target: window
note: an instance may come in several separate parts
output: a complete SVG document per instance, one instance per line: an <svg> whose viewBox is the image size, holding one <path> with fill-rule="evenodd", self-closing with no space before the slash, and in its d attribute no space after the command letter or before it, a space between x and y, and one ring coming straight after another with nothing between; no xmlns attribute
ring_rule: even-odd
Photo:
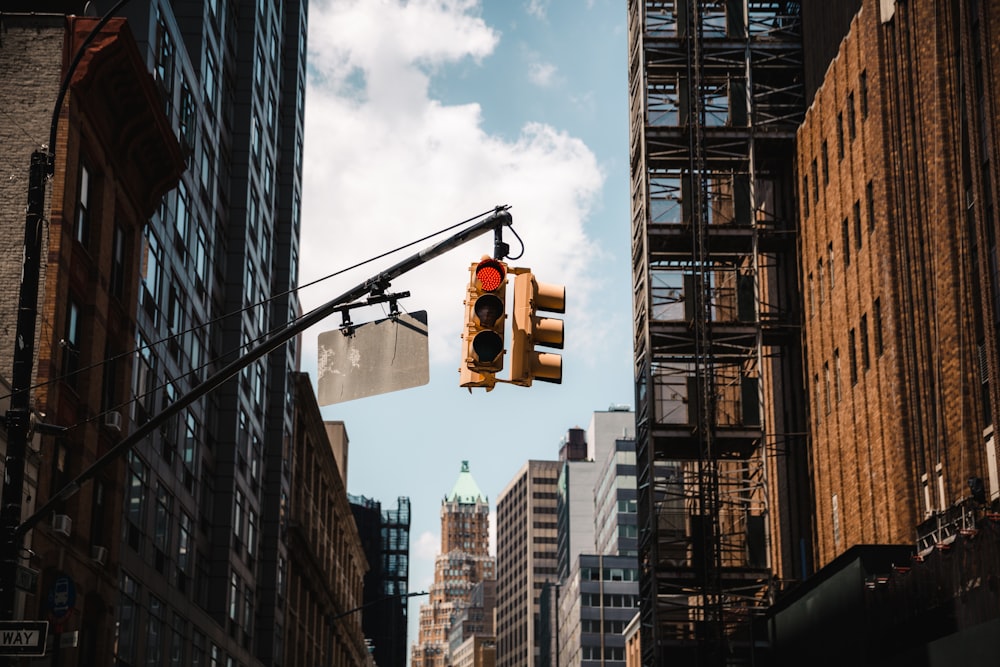
<svg viewBox="0 0 1000 667"><path fill-rule="evenodd" d="M856 200L853 205L853 221L855 241L855 245L858 250L860 250L862 246L862 223L861 216L860 201Z"/></svg>
<svg viewBox="0 0 1000 667"><path fill-rule="evenodd" d="M267 128L270 136L272 136L276 125L276 110L277 106L274 92L269 90L266 110Z"/></svg>
<svg viewBox="0 0 1000 667"><path fill-rule="evenodd" d="M234 570L231 574L229 610L229 617L232 622L238 623L239 617L240 580L238 575Z"/></svg>
<svg viewBox="0 0 1000 667"><path fill-rule="evenodd" d="M873 230L875 226L874 207L874 202L873 185L872 181L869 181L866 186L866 205L869 227L869 231Z"/></svg>
<svg viewBox="0 0 1000 667"><path fill-rule="evenodd" d="M233 531L235 536L241 540L243 536L244 497L242 492L236 488L234 498Z"/></svg>
<svg viewBox="0 0 1000 667"><path fill-rule="evenodd" d="M212 192L215 154L213 147L209 144L208 140L202 140L202 146L200 168L200 180L202 188L204 194L211 196Z"/></svg>
<svg viewBox="0 0 1000 667"><path fill-rule="evenodd" d="M215 56L211 48L206 47L205 54L205 62L203 76L205 99L208 107L214 110L217 93L217 66Z"/></svg>
<svg viewBox="0 0 1000 667"><path fill-rule="evenodd" d="M137 338L137 346L133 380L133 393L135 397L133 404L133 419L139 426L147 421L154 407L153 399L156 382L156 375L157 359L153 352L151 347L140 334Z"/></svg>
<svg viewBox="0 0 1000 667"><path fill-rule="evenodd" d="M816 421L818 425L821 421L820 413L821 415L820 407L822 404L822 397L819 376L818 374L814 374L815 402L815 408L814 412L816 416Z"/></svg>
<svg viewBox="0 0 1000 667"><path fill-rule="evenodd" d="M161 284L161 259L158 239L148 227L145 240L144 267L141 277L143 289L142 294L142 305L155 327L158 319L159 292Z"/></svg>
<svg viewBox="0 0 1000 667"><path fill-rule="evenodd" d="M179 526L176 559L178 572L190 574L192 540L191 534L192 530L192 519L186 512L181 511L179 519Z"/></svg>
<svg viewBox="0 0 1000 667"><path fill-rule="evenodd" d="M247 551L250 556L254 556L255 552L255 544L257 528L257 516L253 509L249 509L247 512L247 535L246 539L247 547Z"/></svg>
<svg viewBox="0 0 1000 667"><path fill-rule="evenodd" d="M112 296L123 301L125 294L125 276L126 272L125 257L125 232L121 224L117 222L115 222L112 240L112 255L109 282L109 290Z"/></svg>
<svg viewBox="0 0 1000 667"><path fill-rule="evenodd" d="M831 390L831 382L829 362L824 362L823 370L824 372L824 409L826 414L830 414L832 409Z"/></svg>
<svg viewBox="0 0 1000 667"><path fill-rule="evenodd" d="M208 260L208 240L207 233L202 225L198 224L197 237L194 253L194 269L197 281L196 282L199 291L204 291L207 284Z"/></svg>
<svg viewBox="0 0 1000 667"><path fill-rule="evenodd" d="M814 157L811 164L811 168L813 184L813 198L814 202L818 202L819 197L818 180L818 171L817 162Z"/></svg>
<svg viewBox="0 0 1000 667"><path fill-rule="evenodd" d="M254 160L259 160L261 145L261 135L260 122L256 110L252 113L251 130L251 149Z"/></svg>
<svg viewBox="0 0 1000 667"><path fill-rule="evenodd" d="M834 268L834 257L833 244L831 241L828 245L828 271L829 277L828 284L831 297L832 297L833 293L835 279Z"/></svg>
<svg viewBox="0 0 1000 667"><path fill-rule="evenodd" d="M178 247L183 247L187 239L189 218L188 209L188 196L186 187L183 181L179 181L177 188L175 220L176 243Z"/></svg>
<svg viewBox="0 0 1000 667"><path fill-rule="evenodd" d="M187 624L183 617L174 612L170 644L170 652L169 659L171 667L180 667L185 664L184 657L184 640Z"/></svg>
<svg viewBox="0 0 1000 667"><path fill-rule="evenodd" d="M67 308L64 336L60 343L62 354L62 373L64 381L72 387L77 388L77 378L76 374L79 369L80 355L80 308L74 299L70 297Z"/></svg>
<svg viewBox="0 0 1000 667"><path fill-rule="evenodd" d="M858 378L857 358L855 328L850 328L848 335L848 343L850 380L852 385L856 385Z"/></svg>
<svg viewBox="0 0 1000 667"><path fill-rule="evenodd" d="M882 356L883 350L883 341L882 318L880 302L880 298L876 298L873 305L874 331L874 344L876 357Z"/></svg>
<svg viewBox="0 0 1000 667"><path fill-rule="evenodd" d="M838 403L842 400L841 373L840 354L839 349L835 349L834 354L834 378L835 398Z"/></svg>
<svg viewBox="0 0 1000 667"><path fill-rule="evenodd" d="M851 261L850 253L851 251L850 242L849 221L847 217L842 222L842 237L845 266L849 266Z"/></svg>
<svg viewBox="0 0 1000 667"><path fill-rule="evenodd" d="M814 275L811 271L808 276L808 299L809 311L808 315L810 318L814 316L815 312L815 298Z"/></svg>
<svg viewBox="0 0 1000 667"><path fill-rule="evenodd" d="M850 140L853 141L856 136L855 109L855 101L854 94L852 91L848 96L847 112L848 114L848 129Z"/></svg>
<svg viewBox="0 0 1000 667"><path fill-rule="evenodd" d="M822 165L824 184L829 184L829 169L828 146L827 141L824 140L821 147L821 151Z"/></svg>
<svg viewBox="0 0 1000 667"><path fill-rule="evenodd" d="M146 626L147 634L145 651L146 655L146 665L155 666L162 664L162 604L158 598L150 596L149 601L149 612L147 617Z"/></svg>
<svg viewBox="0 0 1000 667"><path fill-rule="evenodd" d="M836 126L838 153L838 159L842 160L844 157L844 142L843 119L843 114L838 112Z"/></svg>
<svg viewBox="0 0 1000 667"><path fill-rule="evenodd" d="M138 618L140 606L139 601L141 589L134 579L122 571L121 577L117 621L118 628L116 646L117 664L135 664L136 653L139 624Z"/></svg>
<svg viewBox="0 0 1000 667"><path fill-rule="evenodd" d="M861 364L864 370L868 370L870 366L870 361L868 341L868 329L867 314L861 316L860 327Z"/></svg>
<svg viewBox="0 0 1000 667"><path fill-rule="evenodd" d="M166 553L170 545L170 524L172 520L172 512L173 498L162 483L157 483L157 498L155 512L153 541L156 548L162 553Z"/></svg>
<svg viewBox="0 0 1000 667"><path fill-rule="evenodd" d="M86 247L89 241L89 236L91 220L91 213L90 208L92 193L92 185L90 172L82 158L79 165L80 169L78 182L77 199L73 233L75 241Z"/></svg>
<svg viewBox="0 0 1000 667"><path fill-rule="evenodd" d="M182 82L181 87L178 126L178 138L180 143L189 151L195 147L196 119L194 95L186 82Z"/></svg>
<svg viewBox="0 0 1000 667"><path fill-rule="evenodd" d="M126 521L124 525L125 540L134 551L141 552L140 543L140 538L145 528L145 507L148 490L148 468L135 453L129 453L129 462L128 478L126 490Z"/></svg>
<svg viewBox="0 0 1000 667"><path fill-rule="evenodd" d="M867 118L868 112L868 92L867 73L865 69L860 73L859 80L860 110L862 119Z"/></svg>
<svg viewBox="0 0 1000 667"><path fill-rule="evenodd" d="M801 198L803 203L804 217L808 218L810 214L809 203L809 199L808 195L809 191L808 174L803 175Z"/></svg>
<svg viewBox="0 0 1000 667"><path fill-rule="evenodd" d="M271 198L273 188L274 172L273 162L270 156L268 155L265 160L265 167L263 173L261 174L264 186L264 193L266 197L266 202L269 209L272 203Z"/></svg>
<svg viewBox="0 0 1000 667"><path fill-rule="evenodd" d="M167 104L166 111L169 117L173 85L173 80L175 49L173 41L165 22L157 11L156 42L156 60L154 71L157 80L163 87Z"/></svg>
<svg viewBox="0 0 1000 667"><path fill-rule="evenodd" d="M822 259L819 259L817 264L818 284L819 302L823 303L825 299L824 280L824 272Z"/></svg>

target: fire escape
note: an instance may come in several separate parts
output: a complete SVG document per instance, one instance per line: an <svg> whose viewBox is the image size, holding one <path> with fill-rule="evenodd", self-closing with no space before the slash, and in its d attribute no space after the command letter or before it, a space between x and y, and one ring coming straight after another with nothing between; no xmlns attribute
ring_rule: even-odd
<svg viewBox="0 0 1000 667"><path fill-rule="evenodd" d="M800 558L795 530L804 520L786 499L803 495L785 490L801 474L804 457L804 422L798 327L801 312L797 283L793 140L804 110L801 70L801 26L798 2L731 0L629 0L629 65L634 303L643 665L751 665L755 643L754 622L768 606L774 579L787 573Z"/></svg>

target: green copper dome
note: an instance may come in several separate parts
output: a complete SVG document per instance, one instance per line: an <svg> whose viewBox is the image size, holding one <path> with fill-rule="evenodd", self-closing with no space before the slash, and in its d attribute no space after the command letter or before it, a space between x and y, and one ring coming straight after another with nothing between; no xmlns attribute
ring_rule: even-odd
<svg viewBox="0 0 1000 667"><path fill-rule="evenodd" d="M469 470L469 465L468 461L462 461L462 467L458 478L451 492L446 496L445 500L449 502L456 502L464 504L473 504L479 501L486 502L487 498L481 491L471 474Z"/></svg>

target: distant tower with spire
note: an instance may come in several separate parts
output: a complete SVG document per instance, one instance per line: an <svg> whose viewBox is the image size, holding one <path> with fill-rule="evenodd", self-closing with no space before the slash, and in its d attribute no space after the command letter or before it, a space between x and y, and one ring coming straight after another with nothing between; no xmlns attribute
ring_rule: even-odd
<svg viewBox="0 0 1000 667"><path fill-rule="evenodd" d="M443 499L441 507L441 548L435 562L434 583L430 586L428 602L420 607L418 641L411 650L411 667L443 667L447 664L449 635L451 624L469 604L471 592L478 582L495 579L495 559L489 555L489 503L470 473L468 461L462 461L461 470L452 490Z"/></svg>

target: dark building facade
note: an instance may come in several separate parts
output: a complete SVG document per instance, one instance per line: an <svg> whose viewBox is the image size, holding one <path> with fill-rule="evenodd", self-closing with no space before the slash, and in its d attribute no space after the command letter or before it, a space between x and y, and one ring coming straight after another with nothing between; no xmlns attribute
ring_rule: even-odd
<svg viewBox="0 0 1000 667"><path fill-rule="evenodd" d="M179 187L165 198L145 229L132 418L138 424L248 349L266 333L298 315L296 286L305 74L306 2L133 2L124 7L186 157L188 169ZM125 662L141 662L157 651L178 645L184 660L231 660L239 664L283 665L288 557L285 538L290 484L297 341L250 365L215 392L199 400L130 455L121 604L129 607L141 632ZM157 614L165 621L160 636L147 630Z"/></svg>
<svg viewBox="0 0 1000 667"><path fill-rule="evenodd" d="M0 56L0 79L8 115L2 149L8 163L25 168L3 185L4 217L4 271L11 271L3 299L4 345L2 357L10 370L16 303L23 249L29 157L47 142L61 81L68 81L66 100L55 116L52 178L48 180L40 296L37 306L36 375L32 397L33 418L63 428L57 435L37 433L27 455L37 486L29 478L22 519L60 492L118 442L125 427L120 410L129 401L127 390L136 330L137 285L133 279L141 262L140 243L145 222L158 206L161 195L174 186L184 168L180 147L160 106L158 93L126 21L113 18L83 47L99 22L88 17L36 14L4 14ZM45 659L65 665L111 664L121 620L113 614L118 597L118 571L122 515L123 467L117 460L97 471L89 483L58 501L25 543L23 566L40 573L36 584L15 611L17 618L49 620L54 641ZM72 57L82 49L83 56L69 79L65 79Z"/></svg>
<svg viewBox="0 0 1000 667"><path fill-rule="evenodd" d="M405 667L407 655L407 604L409 569L410 500L406 497L398 497L396 510L383 509L379 501L363 497L349 496L352 511L369 567L364 579L364 609L362 613L362 625L365 637L372 644L375 663L381 667Z"/></svg>

